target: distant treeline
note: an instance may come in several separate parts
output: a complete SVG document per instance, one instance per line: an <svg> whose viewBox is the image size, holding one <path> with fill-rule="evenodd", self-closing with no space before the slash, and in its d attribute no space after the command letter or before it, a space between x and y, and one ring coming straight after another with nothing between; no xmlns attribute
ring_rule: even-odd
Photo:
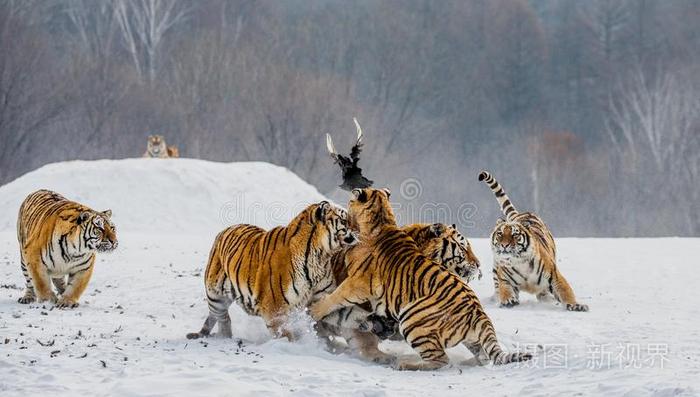
<svg viewBox="0 0 700 397"><path fill-rule="evenodd" d="M402 220L458 222L468 236L486 236L499 214L495 198L476 178L480 168L488 169L502 182L519 210L537 210L558 236L619 236L700 235L700 2L693 0L548 0L411 0L407 1L345 0L114 0L0 0L0 184L47 163L75 159L139 157L144 151L148 134L157 132L179 148L182 156L222 161L260 160L286 166L339 201L346 198L335 189L340 179L325 151L325 132L333 134L338 151L348 150L354 138L353 115L363 124L366 143L361 165L377 185L393 188Z"/></svg>

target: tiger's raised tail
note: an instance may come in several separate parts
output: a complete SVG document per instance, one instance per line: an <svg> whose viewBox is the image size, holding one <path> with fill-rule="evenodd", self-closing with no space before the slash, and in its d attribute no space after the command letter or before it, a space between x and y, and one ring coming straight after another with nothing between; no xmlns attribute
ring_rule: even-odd
<svg viewBox="0 0 700 397"><path fill-rule="evenodd" d="M489 172L485 171L481 171L477 179L486 183L490 188L495 195L503 213L508 221L511 221L518 213L518 212L511 202L505 191L499 183Z"/></svg>

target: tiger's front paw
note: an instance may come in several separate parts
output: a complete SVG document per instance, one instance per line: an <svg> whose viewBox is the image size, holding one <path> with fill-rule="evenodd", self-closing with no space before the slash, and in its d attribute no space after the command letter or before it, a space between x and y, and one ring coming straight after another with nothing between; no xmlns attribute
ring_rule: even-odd
<svg viewBox="0 0 700 397"><path fill-rule="evenodd" d="M63 298L59 299L55 306L60 309L70 309L75 308L79 306L79 303L75 301L68 299Z"/></svg>
<svg viewBox="0 0 700 397"><path fill-rule="evenodd" d="M500 302L500 307L507 308L511 308L515 306L519 305L519 300L516 298L511 298L511 299L503 301Z"/></svg>
<svg viewBox="0 0 700 397"><path fill-rule="evenodd" d="M574 304L567 304L566 307L567 311L583 312L587 312L590 310L589 309L588 305L576 303Z"/></svg>

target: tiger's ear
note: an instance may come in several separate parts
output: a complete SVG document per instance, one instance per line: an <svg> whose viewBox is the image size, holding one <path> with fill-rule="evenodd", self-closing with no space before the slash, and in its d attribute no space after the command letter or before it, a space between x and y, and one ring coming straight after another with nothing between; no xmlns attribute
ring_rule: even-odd
<svg viewBox="0 0 700 397"><path fill-rule="evenodd" d="M387 196L387 198L390 198L391 194L391 193L390 189L386 188L382 189L385 193Z"/></svg>
<svg viewBox="0 0 700 397"><path fill-rule="evenodd" d="M76 221L77 224L80 225L87 221L90 218L91 214L89 211L84 211L80 213Z"/></svg>
<svg viewBox="0 0 700 397"><path fill-rule="evenodd" d="M101 214L107 218L107 219L111 219L112 214L112 210L111 209L107 209L107 210L101 212Z"/></svg>
<svg viewBox="0 0 700 397"><path fill-rule="evenodd" d="M330 207L330 205L328 201L324 201L320 202L316 209L315 214L316 221L324 221L327 213Z"/></svg>
<svg viewBox="0 0 700 397"><path fill-rule="evenodd" d="M440 223L435 223L429 226L429 231L432 237L438 237L444 233L445 231L445 225Z"/></svg>
<svg viewBox="0 0 700 397"><path fill-rule="evenodd" d="M354 199L362 203L363 203L367 201L367 194L365 190L363 189L353 189L352 192Z"/></svg>

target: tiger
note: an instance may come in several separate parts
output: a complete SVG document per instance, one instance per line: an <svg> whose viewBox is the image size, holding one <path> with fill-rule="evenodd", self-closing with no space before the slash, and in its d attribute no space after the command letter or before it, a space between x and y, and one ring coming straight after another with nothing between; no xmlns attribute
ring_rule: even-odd
<svg viewBox="0 0 700 397"><path fill-rule="evenodd" d="M359 230L360 243L348 249L346 255L347 278L331 293L311 304L308 311L317 322L334 311L350 306L370 302L374 313L394 318L398 321L401 334L423 360L419 364L400 359L394 367L401 370L429 370L441 368L450 362L444 349L463 343L480 360L487 358L496 364L504 364L532 359L532 355L528 353L506 353L499 346L493 325L483 309L476 295L463 280L422 254L415 241L399 228L389 201L390 192L386 189L353 189L353 196L348 205L349 221L352 228Z"/></svg>
<svg viewBox="0 0 700 397"><path fill-rule="evenodd" d="M175 146L168 146L165 141L164 137L161 135L149 135L147 143L147 149L143 156L147 158L179 158L179 149Z"/></svg>
<svg viewBox="0 0 700 397"><path fill-rule="evenodd" d="M421 251L425 256L442 265L468 283L472 281L476 278L481 278L480 262L474 253L471 245L468 239L460 233L455 224L450 225L439 223L429 224L419 223L415 223L404 226L401 228L408 236L414 240L419 247Z"/></svg>
<svg viewBox="0 0 700 397"><path fill-rule="evenodd" d="M423 255L444 266L450 271L461 277L467 284L477 277L481 278L480 262L474 253L468 240L457 230L456 225L448 225L440 223L427 224L423 223L415 223L400 227L407 235L415 241ZM324 322L339 327L355 328L355 324L361 327L374 326L373 332L377 333L382 339L389 338L396 330L388 326L394 323L390 319L382 318L372 315L373 324L363 321L361 316L351 315L348 311L353 310L353 306L337 312L324 318ZM345 270L344 251L333 256L332 261L336 285L341 283L347 276ZM371 309L365 306L366 311ZM356 320L356 324L351 323Z"/></svg>
<svg viewBox="0 0 700 397"><path fill-rule="evenodd" d="M286 322L289 315L296 310L303 310L318 294L327 293L335 287L331 266L331 255L357 242L357 236L348 228L347 211L326 201L310 205L285 226L276 227L268 231L256 226L244 224L231 226L218 234L211 249L204 277L205 289L209 313L200 331L187 334L188 340L209 336L214 325L219 324L219 337L232 338L231 320L227 310L234 301L248 314L262 317L274 337L285 337L291 341L298 338L288 328Z"/></svg>
<svg viewBox="0 0 700 397"><path fill-rule="evenodd" d="M85 290L92 275L96 252L113 252L118 245L115 225L111 222L112 210L96 211L76 202L67 199L58 193L48 190L39 190L28 195L20 206L17 224L17 236L20 249L21 269L27 284L23 295L17 302L24 304L49 301L56 304L57 308L76 308L79 304L79 299ZM59 296L54 292L51 283L55 287Z"/></svg>
<svg viewBox="0 0 700 397"><path fill-rule="evenodd" d="M492 252L494 257L493 272L493 280L497 299L502 307L510 308L519 304L519 294L521 290L534 294L540 302L546 300L552 296L559 302L563 303L568 311L578 311L585 312L589 310L588 305L577 303L573 290L556 266L556 249L554 239L549 229L539 216L531 212L518 212L501 186L489 172L483 170L478 177L479 181L483 181L494 193L506 219L499 219L490 236Z"/></svg>
<svg viewBox="0 0 700 397"><path fill-rule="evenodd" d="M357 353L363 358L379 363L388 364L393 362L395 358L382 352L378 349L379 339L389 339L402 341L403 337L399 334L398 325L393 319L372 314L370 305L366 303L361 306L352 306L344 308L324 317L323 321L316 324L317 334L323 338L342 336L351 350ZM480 262L473 252L469 241L457 230L456 225L415 223L401 227L403 231L415 241L423 255L446 267L446 269L458 275L467 283L477 277L481 278ZM333 255L332 263L336 285L340 284L347 276L345 269L345 250ZM332 344L332 340L327 340L330 347L334 350L338 347Z"/></svg>

